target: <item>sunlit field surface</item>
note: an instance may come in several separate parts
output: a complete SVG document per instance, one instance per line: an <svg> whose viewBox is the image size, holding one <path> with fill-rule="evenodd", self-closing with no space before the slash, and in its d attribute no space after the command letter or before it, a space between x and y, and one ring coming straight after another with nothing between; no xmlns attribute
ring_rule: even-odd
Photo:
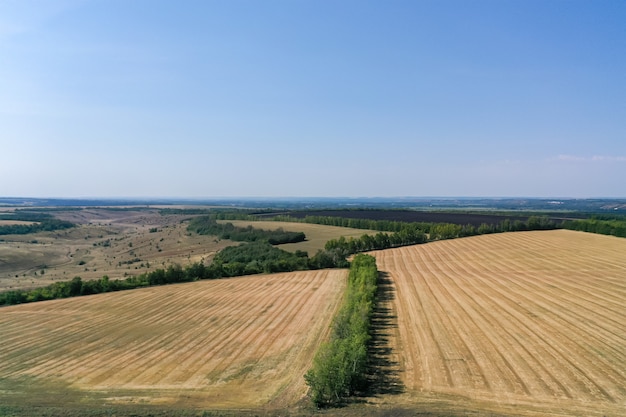
<svg viewBox="0 0 626 417"><path fill-rule="evenodd" d="M303 377L319 344L328 330L331 318L340 301L345 283L346 270L322 270L255 276L172 285L0 308L0 403L9 404L57 405L130 403L219 408L287 407L300 400L308 391Z"/></svg>
<svg viewBox="0 0 626 417"><path fill-rule="evenodd" d="M430 410L479 410L518 415L624 415L626 411L626 239L562 230L543 232L524 232L479 236L375 252L379 269L389 275L395 290L394 312L397 316L397 331L391 341L398 364L398 372L405 389L404 400L410 403L427 404Z"/></svg>

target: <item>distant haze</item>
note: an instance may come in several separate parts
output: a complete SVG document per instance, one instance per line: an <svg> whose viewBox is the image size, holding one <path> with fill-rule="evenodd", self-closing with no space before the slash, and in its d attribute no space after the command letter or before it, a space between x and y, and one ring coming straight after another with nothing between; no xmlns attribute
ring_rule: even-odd
<svg viewBox="0 0 626 417"><path fill-rule="evenodd" d="M587 1L364 1L290 0L245 1L77 0L0 0L0 196L61 197L167 197L442 196L626 197L626 1Z"/></svg>

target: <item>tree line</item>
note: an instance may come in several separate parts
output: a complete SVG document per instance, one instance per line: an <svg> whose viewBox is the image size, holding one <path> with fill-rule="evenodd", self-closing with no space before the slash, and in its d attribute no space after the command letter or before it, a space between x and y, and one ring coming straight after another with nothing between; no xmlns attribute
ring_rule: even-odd
<svg viewBox="0 0 626 417"><path fill-rule="evenodd" d="M319 407L323 407L339 405L347 398L365 390L367 383L367 349L370 338L370 324L376 296L378 273L375 258L369 255L359 254L353 260L351 264L344 302L333 322L332 329L329 341L321 345L314 359L312 368L305 374L305 380L310 389L311 400Z"/></svg>
<svg viewBox="0 0 626 417"><path fill-rule="evenodd" d="M546 216L531 216L526 220L519 219L515 220L506 219L497 224L490 224L484 223L477 227L471 224L462 225L452 223L430 222L412 222L349 218L330 216L307 216L302 219L284 215L271 218L276 221L299 222L324 225L346 227L396 233L400 232L417 231L428 235L429 240L437 240L482 234L512 231L553 229L559 227L555 221Z"/></svg>
<svg viewBox="0 0 626 417"><path fill-rule="evenodd" d="M622 218L604 219L600 217L593 217L589 219L573 220L567 220L563 222L562 227L567 229L614 236L621 237L626 237L626 219Z"/></svg>
<svg viewBox="0 0 626 417"><path fill-rule="evenodd" d="M192 219L187 228L188 231L204 235L212 235L217 236L221 239L225 239L248 242L266 241L272 245L276 245L288 243L295 243L303 241L307 238L303 232L289 232L285 231L281 228L274 230L266 230L255 228L251 226L243 227L239 227L235 226L231 223L218 223L215 216L200 216Z"/></svg>
<svg viewBox="0 0 626 417"><path fill-rule="evenodd" d="M417 229L427 232L431 223L421 222L407 222L387 220L379 220L367 219L351 218L335 216L316 216L308 215L303 218L299 218L285 215L272 216L272 220L276 221L295 222L300 222L332 226L344 227L391 232L398 232L406 228L408 224Z"/></svg>
<svg viewBox="0 0 626 417"><path fill-rule="evenodd" d="M433 223L422 229L424 223L395 222L390 226L388 221L381 221L382 225L376 226L382 228L388 226L397 231L390 233L380 232L374 235L365 234L360 237L341 238L328 240L325 245L325 251L334 254L335 258L346 257L356 253L374 250L379 250L402 246L424 243L437 240L450 239L484 234L516 231L539 230L547 230L559 227L555 222L546 217L531 216L527 221L517 220L513 222L507 219L496 225L483 224L478 227L471 225L462 225L447 223ZM326 218L308 219L325 222L329 219L337 219L334 217ZM377 221L371 220L364 224Z"/></svg>

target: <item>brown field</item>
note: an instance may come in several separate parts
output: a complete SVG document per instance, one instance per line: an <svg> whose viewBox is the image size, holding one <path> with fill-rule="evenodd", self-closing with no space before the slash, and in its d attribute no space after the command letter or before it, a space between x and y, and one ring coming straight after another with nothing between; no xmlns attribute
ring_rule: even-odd
<svg viewBox="0 0 626 417"><path fill-rule="evenodd" d="M11 289L27 288L48 285L56 281L65 281L79 275L83 280L98 279L107 274L112 279L122 278L127 275L135 275L174 264L187 265L194 262L209 261L218 250L237 243L225 240L218 242L214 236L191 235L186 231L187 223L180 223L190 216L172 215L161 216L156 210L135 211L131 210L86 209L56 213L57 217L77 223L79 227L71 229L22 235L0 235L0 291ZM156 232L149 231L156 228Z"/></svg>
<svg viewBox="0 0 626 417"><path fill-rule="evenodd" d="M82 406L94 408L106 404L156 404L162 407L199 407L239 409L252 408L286 408L301 400L307 389L303 377L342 297L346 274L346 270L324 270L245 277L165 286L0 308L0 404L15 404L36 406Z"/></svg>
<svg viewBox="0 0 626 417"><path fill-rule="evenodd" d="M404 386L404 394L379 398L381 404L405 404L433 412L550 416L626 416L626 239L562 230L545 232L520 232L466 238L375 252L379 269L388 275L395 294L389 306L397 317L397 327L390 332L391 360L397 364L393 370Z"/></svg>
<svg viewBox="0 0 626 417"><path fill-rule="evenodd" d="M332 239L336 239L342 236L347 238L352 237L360 237L365 234L375 235L378 231L331 226L304 223L288 222L266 221L233 221L229 220L224 222L232 223L236 226L243 227L252 226L256 228L268 230L274 230L280 228L286 231L303 232L306 236L306 241L302 242L279 245L277 247L284 250L292 252L299 250L307 252L311 258L319 250L323 249L326 242Z"/></svg>

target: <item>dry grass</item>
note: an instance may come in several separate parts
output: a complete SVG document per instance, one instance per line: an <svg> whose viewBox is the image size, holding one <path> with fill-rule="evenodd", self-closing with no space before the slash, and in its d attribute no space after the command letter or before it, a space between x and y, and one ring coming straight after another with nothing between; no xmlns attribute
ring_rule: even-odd
<svg viewBox="0 0 626 417"><path fill-rule="evenodd" d="M397 316L397 330L392 334L390 344L406 394L386 399L432 410L473 410L518 415L598 415L625 415L626 404L626 239L561 230L546 232L522 232L474 237L375 252L379 269L389 274L397 297L390 305Z"/></svg>
<svg viewBox="0 0 626 417"><path fill-rule="evenodd" d="M302 398L306 392L303 376L310 365L314 352L327 331L331 317L339 304L345 283L346 270L299 272L198 282L22 305L2 308L0 316L0 403L63 405L72 395L94 404L139 403L175 406L220 408L289 407Z"/></svg>
<svg viewBox="0 0 626 417"><path fill-rule="evenodd" d="M209 261L218 250L235 243L228 241L218 241L212 236L189 235L186 230L186 223L180 222L189 216L170 215L162 216L155 211L134 211L98 209L61 212L58 217L80 224L77 228L53 232L45 232L32 234L0 236L0 290L26 288L47 285L56 281L65 281L79 275L83 280L98 279L105 275L113 279L122 278L127 275L135 275L174 264L187 265L194 262Z"/></svg>

